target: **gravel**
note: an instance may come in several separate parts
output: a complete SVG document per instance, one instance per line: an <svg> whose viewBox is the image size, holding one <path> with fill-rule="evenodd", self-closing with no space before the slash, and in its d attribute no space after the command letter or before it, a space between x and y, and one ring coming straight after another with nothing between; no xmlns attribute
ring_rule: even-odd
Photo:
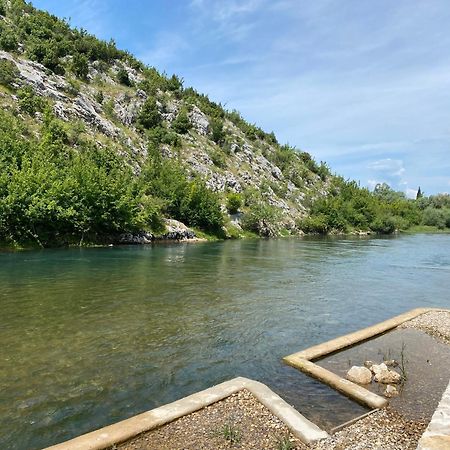
<svg viewBox="0 0 450 450"><path fill-rule="evenodd" d="M329 438L316 443L309 448L316 450L370 450L374 449L381 450L403 450L416 449L419 440L426 428L427 423L407 420L396 411L386 408L375 412L336 433Z"/></svg>
<svg viewBox="0 0 450 450"><path fill-rule="evenodd" d="M432 312L425 313L399 326L399 328L415 328L421 330L434 337L440 341L450 345L450 312L444 311L430 311Z"/></svg>
<svg viewBox="0 0 450 450"><path fill-rule="evenodd" d="M166 425L143 434L125 443L116 446L115 448L122 450L217 450L228 449L269 450L283 448L278 445L281 439L290 440L292 449L307 449L308 447L296 440L282 421L275 416L266 408L248 391L243 390L223 400L201 410L180 418ZM231 443L225 436L230 434L224 432L225 425L238 433L238 442Z"/></svg>

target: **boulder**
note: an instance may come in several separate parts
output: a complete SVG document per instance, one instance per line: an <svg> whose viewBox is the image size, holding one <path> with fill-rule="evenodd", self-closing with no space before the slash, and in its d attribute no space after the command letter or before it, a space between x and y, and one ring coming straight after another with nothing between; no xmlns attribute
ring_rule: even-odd
<svg viewBox="0 0 450 450"><path fill-rule="evenodd" d="M371 369L372 366L376 364L373 361L369 360L368 360L364 362L364 366L369 369Z"/></svg>
<svg viewBox="0 0 450 450"><path fill-rule="evenodd" d="M357 366L353 366L347 373L346 378L350 381L360 384L370 384L372 380L372 374L370 370L365 367Z"/></svg>

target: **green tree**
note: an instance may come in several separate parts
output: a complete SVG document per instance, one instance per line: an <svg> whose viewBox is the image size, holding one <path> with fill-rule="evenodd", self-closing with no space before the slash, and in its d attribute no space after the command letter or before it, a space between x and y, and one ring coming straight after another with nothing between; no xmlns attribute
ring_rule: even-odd
<svg viewBox="0 0 450 450"><path fill-rule="evenodd" d="M176 118L172 123L172 129L176 132L180 134L186 134L192 126L190 122L188 117L187 110L183 108L178 114Z"/></svg>
<svg viewBox="0 0 450 450"><path fill-rule="evenodd" d="M140 112L137 119L138 126L144 129L148 129L153 128L157 126L161 123L161 117L157 105L156 101L154 97L148 97L144 103Z"/></svg>

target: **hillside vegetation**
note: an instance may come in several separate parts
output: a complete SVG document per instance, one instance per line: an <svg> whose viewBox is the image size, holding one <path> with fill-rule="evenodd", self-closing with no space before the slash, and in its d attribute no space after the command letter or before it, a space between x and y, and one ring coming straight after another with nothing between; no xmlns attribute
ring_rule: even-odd
<svg viewBox="0 0 450 450"><path fill-rule="evenodd" d="M113 241L125 233L164 233L166 218L176 219L187 225L220 237L238 237L249 232L268 237L305 232L324 233L369 230L386 233L420 224L450 227L450 203L447 195L413 201L383 185L374 193L332 174L326 164L317 162L307 153L277 142L275 135L245 121L237 111L229 111L192 88L184 88L182 79L175 75L169 76L143 64L127 52L118 50L113 41L105 42L21 0L0 0L0 227L0 240L12 243L34 243L42 246Z"/></svg>

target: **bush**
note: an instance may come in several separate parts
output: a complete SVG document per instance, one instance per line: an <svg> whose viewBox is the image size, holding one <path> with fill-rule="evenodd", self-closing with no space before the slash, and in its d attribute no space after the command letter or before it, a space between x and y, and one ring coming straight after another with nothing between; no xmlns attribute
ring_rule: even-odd
<svg viewBox="0 0 450 450"><path fill-rule="evenodd" d="M229 193L227 197L227 208L230 214L236 214L242 206L243 203L242 196L237 193Z"/></svg>
<svg viewBox="0 0 450 450"><path fill-rule="evenodd" d="M176 118L172 123L172 129L176 132L180 134L186 134L192 126L190 122L188 117L187 110L185 109L181 109Z"/></svg>
<svg viewBox="0 0 450 450"><path fill-rule="evenodd" d="M120 67L118 71L116 76L119 83L126 86L132 86L132 83L129 77L129 75L127 71L124 67Z"/></svg>
<svg viewBox="0 0 450 450"><path fill-rule="evenodd" d="M255 232L266 237L273 237L278 235L281 228L280 223L280 219L281 219L279 210L263 201L259 201L251 206L244 216L242 222L242 227L249 231Z"/></svg>
<svg viewBox="0 0 450 450"><path fill-rule="evenodd" d="M370 226L371 230L381 234L389 234L393 233L396 229L396 222L394 218L389 216L384 216L386 217L378 217L374 220Z"/></svg>
<svg viewBox="0 0 450 450"><path fill-rule="evenodd" d="M75 53L72 60L71 65L71 69L74 74L79 78L84 80L86 79L89 72L88 58L85 55L81 54Z"/></svg>
<svg viewBox="0 0 450 450"><path fill-rule="evenodd" d="M297 227L304 232L310 234L326 234L329 230L326 216L322 214L319 215L308 217L301 220L297 222Z"/></svg>
<svg viewBox="0 0 450 450"><path fill-rule="evenodd" d="M11 61L4 59L0 59L0 84L7 87L11 87L16 80L19 75L19 71L16 65Z"/></svg>
<svg viewBox="0 0 450 450"><path fill-rule="evenodd" d="M450 218L450 209L439 209L431 207L427 207L423 212L423 225L434 226L440 229L444 229L447 225Z"/></svg>
<svg viewBox="0 0 450 450"><path fill-rule="evenodd" d="M211 134L212 140L219 145L223 144L225 136L223 121L219 119L215 118L212 118L210 122Z"/></svg>
<svg viewBox="0 0 450 450"><path fill-rule="evenodd" d="M140 112L137 118L137 122L139 127L143 129L148 129L153 128L157 126L161 123L161 118L156 102L155 98L149 97L144 103Z"/></svg>
<svg viewBox="0 0 450 450"><path fill-rule="evenodd" d="M33 89L29 86L25 86L19 90L17 94L18 96L18 102L20 110L25 112L32 116L38 111L43 111L46 104L46 102L43 98L36 95Z"/></svg>

